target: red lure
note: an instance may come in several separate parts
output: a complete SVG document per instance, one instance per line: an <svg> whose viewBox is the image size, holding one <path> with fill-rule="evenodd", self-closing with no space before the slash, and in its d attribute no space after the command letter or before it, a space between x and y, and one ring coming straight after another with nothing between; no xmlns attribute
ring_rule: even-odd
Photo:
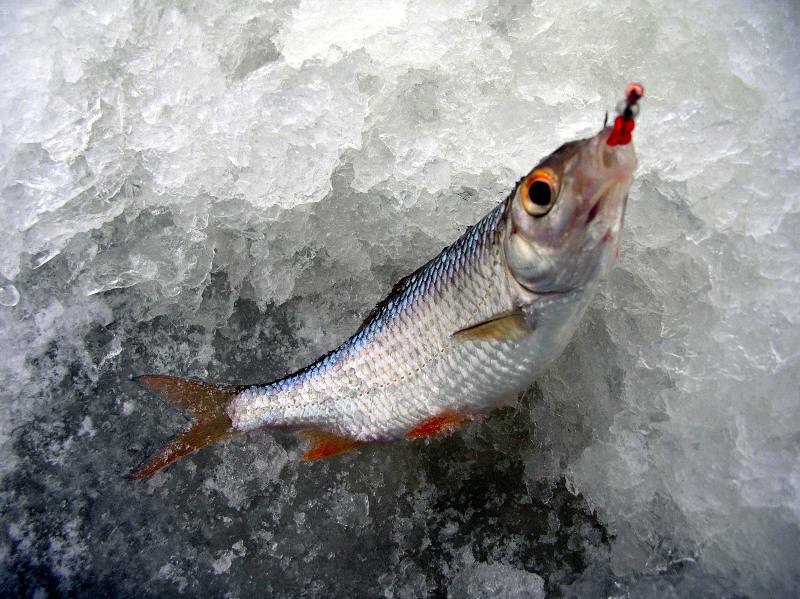
<svg viewBox="0 0 800 599"><path fill-rule="evenodd" d="M637 83L632 83L627 86L624 106L621 110L617 109L620 113L615 119L613 129L606 142L610 146L621 145L625 145L631 142L633 130L635 126L634 118L638 112L638 108L637 103L644 94L644 89L642 85Z"/></svg>

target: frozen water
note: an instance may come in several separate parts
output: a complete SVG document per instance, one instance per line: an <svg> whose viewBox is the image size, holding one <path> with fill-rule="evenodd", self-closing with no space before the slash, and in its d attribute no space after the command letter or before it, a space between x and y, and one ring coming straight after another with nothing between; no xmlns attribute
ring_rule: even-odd
<svg viewBox="0 0 800 599"><path fill-rule="evenodd" d="M490 599L498 597L503 597L511 599L544 599L544 581L540 576L503 565L475 564L454 577L453 583L448 590L448 597L453 598Z"/></svg>
<svg viewBox="0 0 800 599"><path fill-rule="evenodd" d="M455 596L487 594L593 596L788 596L800 587L800 237L800 80L796 67L800 11L794 2L671 3L480 0L461 2L151 2L13 3L0 8L0 216L4 234L0 254L2 588L5 594L170 595ZM296 440L258 433L200 453L140 485L120 477L181 426L184 418L127 382L129 374L156 371L238 383L270 380L314 358L346 337L395 280L425 261L500 199L519 175L562 142L595 131L630 80L642 80L648 91L636 133L640 165L628 210L621 259L566 354L525 396L520 404L445 440L372 448L322 464L298 464Z"/></svg>

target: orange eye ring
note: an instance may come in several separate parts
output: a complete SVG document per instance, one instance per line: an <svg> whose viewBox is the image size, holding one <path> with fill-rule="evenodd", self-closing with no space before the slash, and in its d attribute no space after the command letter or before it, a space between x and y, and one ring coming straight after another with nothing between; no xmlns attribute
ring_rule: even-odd
<svg viewBox="0 0 800 599"><path fill-rule="evenodd" d="M521 185L519 194L521 203L524 210L532 216L538 217L543 216L548 213L554 204L558 194L558 179L554 172L548 168L540 168L533 172Z"/></svg>

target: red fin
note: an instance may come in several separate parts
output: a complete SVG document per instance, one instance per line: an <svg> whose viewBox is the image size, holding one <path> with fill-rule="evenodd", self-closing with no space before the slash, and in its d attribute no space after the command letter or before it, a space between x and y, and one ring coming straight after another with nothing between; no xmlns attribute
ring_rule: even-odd
<svg viewBox="0 0 800 599"><path fill-rule="evenodd" d="M311 443L311 448L301 457L305 460L315 460L325 458L355 449L365 444L362 442L322 431L313 430L300 431L299 434L306 437Z"/></svg>
<svg viewBox="0 0 800 599"><path fill-rule="evenodd" d="M440 415L424 421L406 433L406 438L416 438L441 434L448 434L458 429L467 422L471 420L469 416L463 413L452 412Z"/></svg>
<svg viewBox="0 0 800 599"><path fill-rule="evenodd" d="M146 462L129 476L133 479L140 479L148 477L176 460L205 446L236 434L225 410L230 400L241 388L233 386L220 386L189 379L158 375L139 376L134 380L163 399L185 409L193 419L189 428L178 435L149 458Z"/></svg>

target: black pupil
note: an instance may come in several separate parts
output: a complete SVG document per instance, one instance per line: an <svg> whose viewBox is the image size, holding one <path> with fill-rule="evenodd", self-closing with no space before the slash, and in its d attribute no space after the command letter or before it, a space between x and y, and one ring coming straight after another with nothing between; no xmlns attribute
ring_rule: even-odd
<svg viewBox="0 0 800 599"><path fill-rule="evenodd" d="M546 183L542 181L535 181L529 188L529 197L534 204L541 206L549 206L551 199L551 193L550 186Z"/></svg>

